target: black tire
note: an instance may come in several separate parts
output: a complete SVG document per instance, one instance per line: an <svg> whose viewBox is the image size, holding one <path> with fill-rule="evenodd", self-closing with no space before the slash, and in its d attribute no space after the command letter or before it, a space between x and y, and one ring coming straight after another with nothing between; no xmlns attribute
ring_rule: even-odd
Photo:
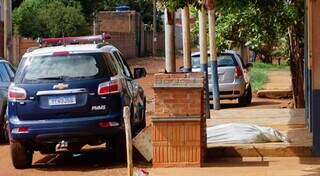
<svg viewBox="0 0 320 176"><path fill-rule="evenodd" d="M249 85L244 94L240 97L239 97L238 101L239 105L244 106L248 105L252 103L252 92L251 85Z"/></svg>
<svg viewBox="0 0 320 176"><path fill-rule="evenodd" d="M22 144L18 142L14 142L10 144L11 152L11 156L12 162L15 168L18 169L23 169L30 168L32 164L33 153L34 152L28 149Z"/></svg>
<svg viewBox="0 0 320 176"><path fill-rule="evenodd" d="M121 134L123 133L120 134L116 136L113 136L110 141L110 146L106 149L111 149L112 154L114 161L118 162L122 162L126 161L126 141L125 134Z"/></svg>
<svg viewBox="0 0 320 176"><path fill-rule="evenodd" d="M4 113L2 113L0 121L0 143L8 143L9 141L8 133L7 131L7 127L6 114L5 116L6 112L4 110Z"/></svg>
<svg viewBox="0 0 320 176"><path fill-rule="evenodd" d="M251 85L249 85L247 90L246 93L246 99L247 105L250 105L252 102L252 90Z"/></svg>

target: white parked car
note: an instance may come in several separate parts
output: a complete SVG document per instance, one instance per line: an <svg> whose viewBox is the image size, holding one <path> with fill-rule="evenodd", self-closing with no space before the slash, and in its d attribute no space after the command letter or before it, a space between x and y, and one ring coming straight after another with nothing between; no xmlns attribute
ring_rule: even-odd
<svg viewBox="0 0 320 176"><path fill-rule="evenodd" d="M247 68L252 64L245 65L242 58L237 52L233 51L226 51L221 53L218 57L218 69L219 83L220 99L238 99L239 105L246 105L251 104L252 98L252 91L249 78ZM192 53L192 72L201 72L200 61L200 52ZM208 69L209 79L209 90L212 97L213 85L211 78L212 73L210 64ZM209 52L208 54L209 58L210 56Z"/></svg>

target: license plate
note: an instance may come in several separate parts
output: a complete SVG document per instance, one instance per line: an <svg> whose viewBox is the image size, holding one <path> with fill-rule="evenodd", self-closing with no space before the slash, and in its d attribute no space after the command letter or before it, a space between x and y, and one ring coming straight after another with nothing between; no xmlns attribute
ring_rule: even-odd
<svg viewBox="0 0 320 176"><path fill-rule="evenodd" d="M72 96L59 96L49 97L48 102L49 105L52 106L67 105L71 105L76 104L76 98L73 94Z"/></svg>

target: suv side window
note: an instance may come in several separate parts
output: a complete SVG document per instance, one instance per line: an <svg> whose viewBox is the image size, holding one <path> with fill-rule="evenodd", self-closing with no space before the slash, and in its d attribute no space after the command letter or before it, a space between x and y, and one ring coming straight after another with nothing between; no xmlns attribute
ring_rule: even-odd
<svg viewBox="0 0 320 176"><path fill-rule="evenodd" d="M122 75L126 75L125 76L130 78L131 77L130 73L126 70L117 52L115 51L112 52L115 57L115 59L117 63L120 68L122 73L124 74Z"/></svg>
<svg viewBox="0 0 320 176"><path fill-rule="evenodd" d="M9 64L8 63L4 63L5 67L6 67L9 74L11 80L15 79L14 78L15 73L15 69Z"/></svg>
<svg viewBox="0 0 320 176"><path fill-rule="evenodd" d="M110 76L114 76L118 74L117 67L114 62L113 59L114 58L110 55L112 54L106 53L104 55L103 53L103 58L109 73L110 73Z"/></svg>
<svg viewBox="0 0 320 176"><path fill-rule="evenodd" d="M10 82L11 80L8 74L7 70L2 62L0 65L0 76L2 80L2 81L6 82Z"/></svg>
<svg viewBox="0 0 320 176"><path fill-rule="evenodd" d="M118 52L119 57L120 55L120 60L121 60L127 73L128 73L129 76L130 74L131 79L133 77L129 66L121 53Z"/></svg>
<svg viewBox="0 0 320 176"><path fill-rule="evenodd" d="M237 54L237 55L241 62L242 66L245 66L243 58L242 59L241 55Z"/></svg>

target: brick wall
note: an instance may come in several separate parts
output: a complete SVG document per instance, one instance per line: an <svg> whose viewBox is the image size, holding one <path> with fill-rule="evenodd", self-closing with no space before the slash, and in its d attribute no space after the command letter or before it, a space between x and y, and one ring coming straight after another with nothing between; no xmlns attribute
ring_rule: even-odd
<svg viewBox="0 0 320 176"><path fill-rule="evenodd" d="M135 33L136 31L136 18L138 18L138 13L134 11L123 12L107 11L102 11L98 13L98 29L101 31L110 32L129 33Z"/></svg>
<svg viewBox="0 0 320 176"><path fill-rule="evenodd" d="M153 167L189 167L200 166L204 163L206 147L206 120L204 117L204 93L203 89L204 83L204 73L178 73L176 74L156 74L154 87L155 97L155 112L152 118L153 126L153 133L152 137L153 149Z"/></svg>
<svg viewBox="0 0 320 176"><path fill-rule="evenodd" d="M143 29L143 25L141 21L141 17L140 14L134 11L122 12L107 11L103 11L98 13L97 28L98 33L107 33L111 34L112 39L108 41L114 45L121 50L122 54L127 58L133 58L144 54L144 50L142 48L144 41L142 42L144 35L142 35Z"/></svg>
<svg viewBox="0 0 320 176"><path fill-rule="evenodd" d="M109 42L120 50L124 57L129 58L133 58L137 56L138 55L138 51L136 45L135 33L127 33L113 32L109 32L107 33L111 34L111 39L107 41Z"/></svg>

